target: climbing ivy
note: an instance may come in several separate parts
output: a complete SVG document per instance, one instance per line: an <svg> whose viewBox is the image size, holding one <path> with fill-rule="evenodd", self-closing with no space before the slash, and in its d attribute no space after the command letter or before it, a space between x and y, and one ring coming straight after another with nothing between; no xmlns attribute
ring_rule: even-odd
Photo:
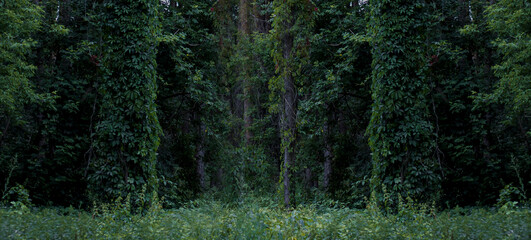
<svg viewBox="0 0 531 240"><path fill-rule="evenodd" d="M426 197L437 189L438 176L434 171L436 165L432 153L434 148L432 124L428 121L428 103L427 96L430 90L430 84L425 74L427 69L426 46L427 35L426 27L429 20L428 5L423 0L407 1L373 0L371 4L369 27L369 32L372 38L373 71L372 76L372 116L367 130L373 161L372 191L382 200L385 189L389 190L392 195L402 194L418 198Z"/></svg>
<svg viewBox="0 0 531 240"><path fill-rule="evenodd" d="M272 78L269 83L271 101L278 100L277 109L272 110L280 110L281 116L280 124L281 150L284 155L281 170L280 187L279 191L283 192L284 204L288 209L291 205L290 192L290 176L291 166L295 158L295 150L296 146L295 141L297 137L297 112L298 112L297 101L298 90L297 85L301 83L304 78L303 71L304 67L309 63L309 35L312 24L312 12L318 10L311 1L303 0L290 0L286 1L274 1L273 6L274 10L272 27L273 49L272 55L276 65L275 70L277 76Z"/></svg>
<svg viewBox="0 0 531 240"><path fill-rule="evenodd" d="M96 158L92 165L93 172L90 178L91 189L93 194L102 199L112 198L129 193L138 193L145 184L148 194L157 188L157 179L155 170L156 156L161 131L156 112L156 53L157 39L160 34L160 24L157 0L106 0L102 5L103 38L101 61L101 68L104 76L98 87L100 95L99 121L96 126L95 141L94 145Z"/></svg>

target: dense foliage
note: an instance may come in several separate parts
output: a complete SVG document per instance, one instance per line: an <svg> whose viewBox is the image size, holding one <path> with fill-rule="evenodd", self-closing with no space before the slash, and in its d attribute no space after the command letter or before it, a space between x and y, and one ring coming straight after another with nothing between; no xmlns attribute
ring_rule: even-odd
<svg viewBox="0 0 531 240"><path fill-rule="evenodd" d="M96 208L91 214L70 208L43 209L25 213L14 210L0 209L0 238L5 239L525 239L529 237L529 223L531 219L530 209L506 210L458 209L436 213L428 207L421 207L409 204L403 206L403 210L394 215L385 215L375 209L359 210L333 207L303 206L293 211L284 211L262 198L246 202L242 202L242 206L230 206L217 202L193 202L184 208L165 210L151 208L144 216L132 215L126 205L118 204Z"/></svg>
<svg viewBox="0 0 531 240"><path fill-rule="evenodd" d="M139 193L143 185L147 185L147 190L151 192L157 190L156 159L156 154L159 144L159 137L161 130L157 117L155 104L156 94L156 47L160 29L160 23L157 9L158 1L111 1L102 3L104 10L101 17L103 41L101 61L103 77L98 85L98 91L101 96L99 107L99 113L98 122L95 127L94 147L95 158L93 163L89 163L92 170L89 174L90 189L93 193L101 195L107 199L130 193Z"/></svg>
<svg viewBox="0 0 531 240"><path fill-rule="evenodd" d="M334 0L137 0L0 0L0 203L20 210L22 206L70 206L87 209L127 197L135 213L160 196L163 208L177 208L197 198L212 198L229 204L244 203L248 196L262 196L287 209L335 200L351 208L364 208L368 200L394 214L382 216L367 212L302 207L294 212L282 212L276 208L238 210L211 205L212 211L205 208L164 211L152 219L149 215L114 226L142 239L140 226L156 231L183 223L181 230L201 238L213 233L195 231L199 221L211 222L211 228L229 237L249 236L234 224L254 226L265 238L333 234L341 239L361 233L368 237L400 232L404 238L428 235L485 238L509 237L502 224L515 222L514 234L525 234L529 213L524 209L510 216L476 209L467 217L440 215L433 219L421 214L425 226L412 219L400 221L401 198L410 198L442 208L461 206L518 206L528 204L531 191L530 120L530 2L523 0L418 0L410 1L372 0L368 1ZM72 221L85 226L78 236L99 237L112 233L114 221L104 214L91 219L83 212L62 218L52 210L34 211L35 221L44 221L47 213L53 221ZM28 233L27 237L52 237L32 235L32 226L17 228L9 224L33 216L2 209L2 234ZM475 222L484 217L501 228L490 234L459 232L458 225L470 223L470 232L489 225ZM359 221L370 221L373 227L360 229ZM203 219L189 220L195 214L205 214ZM259 217L244 220L246 212ZM183 221L165 221L175 215Z"/></svg>
<svg viewBox="0 0 531 240"><path fill-rule="evenodd" d="M433 196L438 189L439 176L433 154L434 148L433 127L428 118L429 103L428 98L430 87L426 74L428 63L426 58L428 25L430 21L429 9L424 0L418 1L373 1L371 8L369 27L369 33L371 37L373 61L372 68L372 96L373 100L371 121L368 127L369 139L373 161L373 174L371 182L374 193L381 193L384 187L395 193L414 196L419 199L422 195Z"/></svg>
<svg viewBox="0 0 531 240"><path fill-rule="evenodd" d="M2 65L0 65L0 84L2 93L0 96L0 112L2 120L12 121L16 124L21 121L19 116L25 103L35 103L39 97L34 91L31 83L29 79L33 74L35 67L26 61L26 57L35 43L30 36L39 29L42 11L39 7L31 4L27 1L2 1L0 13L0 53ZM2 137L6 134L6 130L0 132Z"/></svg>

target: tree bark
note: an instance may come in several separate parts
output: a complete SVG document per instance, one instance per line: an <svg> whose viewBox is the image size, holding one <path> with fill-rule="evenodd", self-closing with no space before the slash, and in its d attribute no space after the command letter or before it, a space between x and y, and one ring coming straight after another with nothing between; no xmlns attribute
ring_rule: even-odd
<svg viewBox="0 0 531 240"><path fill-rule="evenodd" d="M202 191L206 188L205 177L206 175L205 170L204 155L205 157L204 141L204 137L206 129L205 123L201 123L200 127L200 131L199 136L200 134L200 140L197 146L196 154L195 157L197 161L197 173L199 180L199 184Z"/></svg>
<svg viewBox="0 0 531 240"><path fill-rule="evenodd" d="M331 167L333 156L332 150L329 141L329 131L328 126L329 125L325 124L324 129L324 140L325 146L324 153L325 163L324 161L323 180L323 187L326 191L328 189L331 175L332 168Z"/></svg>
<svg viewBox="0 0 531 240"><path fill-rule="evenodd" d="M242 63L242 69L243 101L243 114L244 124L245 140L245 144L250 144L252 136L250 129L252 122L251 110L252 106L251 99L250 100L251 85L249 81L249 60L252 58L249 56L243 56L247 60ZM244 43L242 51L244 51L244 55L250 55L245 44L249 43L250 33L249 23L248 19L249 13L249 4L248 0L240 0L239 13L240 24L239 27L240 40L240 44Z"/></svg>
<svg viewBox="0 0 531 240"><path fill-rule="evenodd" d="M283 118L281 123L282 125L282 133L284 149L284 170L283 174L284 188L284 201L286 208L290 208L290 168L295 156L294 148L295 144L296 130L297 101L296 96L296 90L293 76L291 72L291 67L289 62L291 58L294 38L291 34L287 31L282 38L282 43L283 57L287 62L286 66L288 69L284 75L284 90L282 96L283 105L282 114ZM288 23L288 30L292 27L293 23Z"/></svg>
<svg viewBox="0 0 531 240"><path fill-rule="evenodd" d="M312 172L310 167L307 167L306 166L304 175L306 188L309 190L315 186L313 186L312 177Z"/></svg>

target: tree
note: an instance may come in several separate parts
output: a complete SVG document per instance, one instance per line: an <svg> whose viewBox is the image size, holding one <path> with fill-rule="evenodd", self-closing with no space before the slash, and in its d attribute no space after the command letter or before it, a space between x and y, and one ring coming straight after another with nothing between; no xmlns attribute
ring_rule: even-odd
<svg viewBox="0 0 531 240"><path fill-rule="evenodd" d="M360 7L357 1L336 0L317 3L319 9L312 39L311 56L312 67L310 77L304 87L304 94L301 101L301 143L300 158L305 160L305 164L312 166L315 171L323 173L319 186L327 190L334 198L341 199L354 205L361 206L368 190L368 186L365 182L370 171L370 162L369 149L365 133L369 120L371 103L369 78L371 71L371 47L366 39L367 9ZM310 163L316 156L320 164Z"/></svg>
<svg viewBox="0 0 531 240"><path fill-rule="evenodd" d="M38 31L41 25L42 9L28 0L1 0L0 5L0 165L4 167L0 168L0 185L2 186L0 200L6 200L8 190L18 176L16 169L20 169L20 162L26 160L24 155L28 148L25 134L29 132L27 124L31 119L26 111L27 106L34 104L39 104L52 99L36 92L31 78L36 68L27 58L36 43L32 38L33 34Z"/></svg>
<svg viewBox="0 0 531 240"><path fill-rule="evenodd" d="M529 141L531 137L530 120L529 114L531 111L531 2L523 0L502 0L486 8L487 25L489 30L498 36L493 42L501 56L501 60L493 67L494 75L500 79L494 84L492 92L484 92L479 94L476 99L476 107L480 108L484 105L501 105L498 117L500 123L497 128L500 129L497 138L501 139L497 146L507 144L502 155L505 159L503 166L514 174L507 174L505 178L509 185L513 184L518 187L520 194L519 199L524 200L530 196L526 191L531 185L530 177L531 169L531 148Z"/></svg>
<svg viewBox="0 0 531 240"><path fill-rule="evenodd" d="M250 131L252 122L251 109L252 108L250 95L251 91L251 86L249 72L249 68L251 57L246 54L244 54L248 56L243 56L248 60L242 62L242 72L243 98L243 108L244 130L245 143L249 145L252 137L251 129ZM249 4L249 0L240 0L239 9L239 18L240 22L239 27L239 34L240 38L239 42L240 46L245 48L246 45L250 44Z"/></svg>
<svg viewBox="0 0 531 240"><path fill-rule="evenodd" d="M426 3L422 0L406 1L375 0L370 3L371 7L369 29L372 39L373 70L372 75L372 95L373 101L371 118L367 131L369 135L369 146L371 147L373 162L372 190L380 200L386 187L396 198L397 194L408 195L414 198L430 198L437 188L439 178L435 171L436 163L433 158L434 145L433 140L433 128L428 117L428 101L427 97L430 90L430 85L425 73L427 67L426 52L426 24L428 20Z"/></svg>
<svg viewBox="0 0 531 240"><path fill-rule="evenodd" d="M27 0L0 1L0 108L0 119L3 127L0 131L0 146L2 145L3 139L11 124L16 125L22 122L20 114L25 104L29 103L33 103L42 98L42 96L35 93L30 79L33 75L35 67L26 61L26 57L36 42L31 39L31 35L38 30L41 24L42 10L36 5Z"/></svg>
<svg viewBox="0 0 531 240"><path fill-rule="evenodd" d="M274 57L276 64L276 70L278 77L273 79L270 86L274 93L280 90L280 113L281 117L280 122L281 128L280 133L282 141L281 150L283 152L282 173L282 184L284 203L286 208L291 208L290 191L290 176L291 166L295 159L296 153L298 98L297 99L298 90L296 86L296 80L301 78L302 65L307 64L308 53L304 50L307 48L307 42L305 37L308 32L307 28L311 23L311 14L313 10L311 2L302 0L291 0L287 1L273 1L274 8L273 33L275 43Z"/></svg>
<svg viewBox="0 0 531 240"><path fill-rule="evenodd" d="M486 10L489 29L499 35L494 43L503 57L503 61L494 67L495 75L500 78L493 92L494 93L482 95L482 100L504 104L508 112L508 122L518 125L521 133L524 137L528 149L529 147L528 141L530 134L526 128L529 123L529 117L524 116L531 111L531 48L529 45L531 41L531 2L523 0L502 0L493 5L489 6Z"/></svg>
<svg viewBox="0 0 531 240"><path fill-rule="evenodd" d="M167 206L175 207L184 201L191 199L197 193L208 190L209 185L216 185L221 183L209 171L216 168L224 154L211 154L214 152L225 151L224 140L226 128L227 107L221 96L223 88L220 86L223 80L218 73L215 63L219 53L218 43L214 36L215 25L214 20L218 13L220 5L223 1L218 2L213 6L209 0L177 1L173 0L162 6L161 11L164 15L162 22L162 40L158 47L157 60L158 87L157 112L163 132L157 160L157 168L161 183L159 189L160 194L165 196Z"/></svg>
<svg viewBox="0 0 531 240"><path fill-rule="evenodd" d="M104 72L104 76L98 87L100 95L99 120L95 128L95 141L94 145L96 158L92 164L91 187L92 193L104 199L110 199L130 193L139 193L145 184L148 195L157 189L156 162L156 154L159 144L159 138L161 130L158 120L155 103L157 86L156 59L156 52L157 40L160 34L160 22L158 10L159 0L108 0L103 2L103 37L102 68Z"/></svg>
<svg viewBox="0 0 531 240"><path fill-rule="evenodd" d="M305 202L329 197L355 207L363 207L372 189L378 199L396 200L399 194L421 201L434 199L451 206L495 204L501 189L509 189L522 200L529 195L531 168L529 140L529 2L519 0L412 0L353 0L312 1L308 0L100 0L96 1L78 0L0 0L0 166L0 186L4 186L2 199L10 201L9 187L19 184L29 191L34 204L87 207L93 200L108 200L129 194L141 205L143 186L148 195L155 191L165 199L164 207L177 207L204 192L227 201L239 201L247 194L270 195L277 186L284 205L289 208Z"/></svg>

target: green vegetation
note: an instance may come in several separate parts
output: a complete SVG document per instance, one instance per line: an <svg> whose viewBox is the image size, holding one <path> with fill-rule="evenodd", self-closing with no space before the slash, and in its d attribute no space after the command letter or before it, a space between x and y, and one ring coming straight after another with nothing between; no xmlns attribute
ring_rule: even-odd
<svg viewBox="0 0 531 240"><path fill-rule="evenodd" d="M430 89L429 81L426 75L428 62L424 59L429 48L426 46L428 25L430 18L428 5L423 1L375 1L371 9L369 27L369 32L372 36L373 54L372 93L373 102L371 119L368 128L369 140L373 161L373 173L371 181L371 187L374 192L383 197L381 188L385 187L395 194L400 193L404 195L409 194L418 198L430 199L434 197L439 188L439 175L436 171L437 167L432 153L434 148L433 127L429 119L429 106L428 97Z"/></svg>
<svg viewBox="0 0 531 240"><path fill-rule="evenodd" d="M20 124L20 114L22 106L26 103L33 103L40 99L40 96L36 94L32 88L32 84L29 79L34 73L35 67L26 61L26 57L29 53L36 42L31 39L31 35L38 30L41 24L40 21L42 10L38 7L25 0L16 0L14 1L0 2L0 61L2 64L0 66L0 117L8 116L14 120L14 124ZM3 131L0 131L0 136L4 135Z"/></svg>
<svg viewBox="0 0 531 240"><path fill-rule="evenodd" d="M154 0L133 1L111 1L104 3L105 12L101 15L103 34L102 68L103 76L98 84L98 91L101 96L99 111L99 121L95 127L94 147L95 151L95 159L90 164L89 188L94 195L98 195L100 199L111 199L121 194L138 193L145 184L150 193L157 188L156 165L156 153L160 143L161 130L157 115L155 102L157 85L156 63L157 39L160 34L160 23L157 19L158 15L158 1Z"/></svg>
<svg viewBox="0 0 531 240"><path fill-rule="evenodd" d="M257 198L232 205L214 201L196 201L188 203L184 208L166 210L158 208L152 208L143 215L132 215L127 206L115 203L111 206L99 206L90 213L67 208L61 208L26 210L16 210L0 209L0 239L7 239L527 239L530 235L531 210L527 208L515 209L469 209L457 208L449 211L435 212L429 206L417 207L407 204L396 214L384 214L379 210L369 206L365 211L340 207L326 207L334 204L334 202L312 205L302 206L292 211L286 211L266 199Z"/></svg>
<svg viewBox="0 0 531 240"><path fill-rule="evenodd" d="M157 238L369 239L408 238L419 239L531 239L529 212L531 192L531 3L527 0L34 0L0 0L0 239L113 238L140 239Z"/></svg>

